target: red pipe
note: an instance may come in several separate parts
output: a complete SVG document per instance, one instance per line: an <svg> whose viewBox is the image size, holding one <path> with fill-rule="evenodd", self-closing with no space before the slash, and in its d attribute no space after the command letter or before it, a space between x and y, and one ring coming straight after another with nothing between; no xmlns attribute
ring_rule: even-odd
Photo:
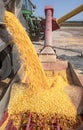
<svg viewBox="0 0 83 130"><path fill-rule="evenodd" d="M27 126L26 125L26 130L30 130L31 122L32 114L30 113Z"/></svg>
<svg viewBox="0 0 83 130"><path fill-rule="evenodd" d="M45 46L52 46L52 22L53 16L52 18L53 14L53 7L49 6L46 6L45 9L46 22L45 35Z"/></svg>
<svg viewBox="0 0 83 130"><path fill-rule="evenodd" d="M56 118L56 126L55 130L60 130L60 122L58 118Z"/></svg>

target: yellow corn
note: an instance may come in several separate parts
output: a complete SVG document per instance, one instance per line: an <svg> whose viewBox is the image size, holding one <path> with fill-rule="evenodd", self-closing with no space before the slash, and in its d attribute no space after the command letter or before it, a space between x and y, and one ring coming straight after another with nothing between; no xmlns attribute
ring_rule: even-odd
<svg viewBox="0 0 83 130"><path fill-rule="evenodd" d="M16 89L16 93L12 96L9 104L9 113L15 115L15 114L24 113L22 112L29 114L29 112L33 113L33 118L34 122L36 122L41 129L42 125L42 117L44 117L44 121L46 118L46 122L50 122L49 121L53 124L54 123L57 116L59 116L59 117L61 120L60 125L61 123L61 127L63 127L63 130L67 128L72 128L76 125L79 124L79 121L77 117L77 112L75 107L72 103L70 99L66 94L64 91L64 87L68 85L68 81L66 80L66 76L62 76L64 72L60 72L58 73L57 73L52 83L52 86L48 89L40 89L42 90L37 93L33 94L31 94L31 90L25 86L23 88L23 84L21 87L21 84L15 84L14 83L13 88ZM39 119L36 119L34 113L36 113L36 115L39 115ZM24 120L25 118L25 125L27 122L26 116L25 115ZM47 127L49 127L48 123L46 123L46 130L47 130ZM13 120L15 120L15 116L11 116L13 117ZM15 90L12 90L12 94L13 92ZM15 121L16 123L14 124L17 124L17 121ZM50 76L49 79L51 78ZM19 88L20 86L20 90ZM20 114L19 116L21 116ZM53 121L52 119L53 117Z"/></svg>
<svg viewBox="0 0 83 130"><path fill-rule="evenodd" d="M5 23L7 27L11 33L14 39L14 42L16 45L20 54L20 58L25 70L24 70L23 74L24 72L25 77L23 77L23 82L24 82L28 81L31 85L33 89L38 90L38 88L46 87L47 88L49 86L46 78L45 73L43 70L43 68L38 58L37 54L33 45L24 29L18 20L12 13L8 12L6 12L5 17Z"/></svg>

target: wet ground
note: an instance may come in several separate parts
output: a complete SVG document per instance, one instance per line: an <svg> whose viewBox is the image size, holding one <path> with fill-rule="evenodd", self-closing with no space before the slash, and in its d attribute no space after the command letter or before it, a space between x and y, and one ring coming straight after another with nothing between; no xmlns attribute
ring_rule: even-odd
<svg viewBox="0 0 83 130"><path fill-rule="evenodd" d="M55 47L58 58L65 60L66 60L70 61L73 66L76 70L78 70L79 73L83 74L83 27L62 27L58 30L53 32L52 35L52 46ZM41 45L35 45L37 52L39 52L42 47L43 46L40 46L44 44L44 42L43 41L41 41L37 43L40 43Z"/></svg>

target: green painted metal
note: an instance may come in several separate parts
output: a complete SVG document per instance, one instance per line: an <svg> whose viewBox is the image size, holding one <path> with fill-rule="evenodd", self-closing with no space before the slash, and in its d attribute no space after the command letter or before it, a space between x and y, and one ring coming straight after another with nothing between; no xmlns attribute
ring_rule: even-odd
<svg viewBox="0 0 83 130"><path fill-rule="evenodd" d="M30 4L30 2L28 6L25 5L25 6L23 4L22 13L27 23L28 26L28 29L29 29L29 35L30 35L31 39L36 39L37 38L38 39L40 37L40 19L34 15L34 10L33 11ZM30 9L29 6L30 6ZM26 1L26 0L25 1ZM25 6L26 6L26 7ZM28 7L28 8L27 8Z"/></svg>

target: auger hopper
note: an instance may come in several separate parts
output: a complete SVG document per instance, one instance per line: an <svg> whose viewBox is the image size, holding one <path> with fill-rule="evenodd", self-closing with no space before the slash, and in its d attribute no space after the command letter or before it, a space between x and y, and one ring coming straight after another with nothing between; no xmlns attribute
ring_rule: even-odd
<svg viewBox="0 0 83 130"><path fill-rule="evenodd" d="M78 113L78 115L83 116L83 106L82 108L83 104L83 75L81 75L77 74L75 70L73 68L72 64L68 61L64 61L60 59L57 58L56 50L53 48L52 35L52 31L57 30L55 29L59 29L59 24L63 22L69 18L75 15L83 10L83 5L80 6L74 10L60 18L61 19L54 19L53 16L53 7L49 6L46 6L45 8L45 12L46 20L45 18L42 22L43 26L44 27L44 26L45 24L45 28L44 29L43 27L43 31L45 29L45 38L44 46L41 50L39 54L39 57L45 71L47 76L54 76L57 72L64 71L65 71L67 78L67 79L70 83L69 82L69 87L65 89L66 92L71 99L75 106L76 106Z"/></svg>
<svg viewBox="0 0 83 130"><path fill-rule="evenodd" d="M83 11L83 5L80 6L74 10L69 13L58 19L54 19L53 16L53 7L49 6L46 6L45 8L45 12L46 20L45 18L42 22L44 28L42 29L45 30L45 39L44 46L39 53L39 57L41 62L43 66L45 71L51 71L55 72L58 71L65 70L69 71L70 76L71 75L74 85L83 86L83 83L82 76L77 76L77 75L74 70L70 62L69 64L69 61L64 61L57 58L56 50L54 48L52 40L52 31L56 30L60 28L59 25L59 24L63 22L69 18L73 16L82 11Z"/></svg>

